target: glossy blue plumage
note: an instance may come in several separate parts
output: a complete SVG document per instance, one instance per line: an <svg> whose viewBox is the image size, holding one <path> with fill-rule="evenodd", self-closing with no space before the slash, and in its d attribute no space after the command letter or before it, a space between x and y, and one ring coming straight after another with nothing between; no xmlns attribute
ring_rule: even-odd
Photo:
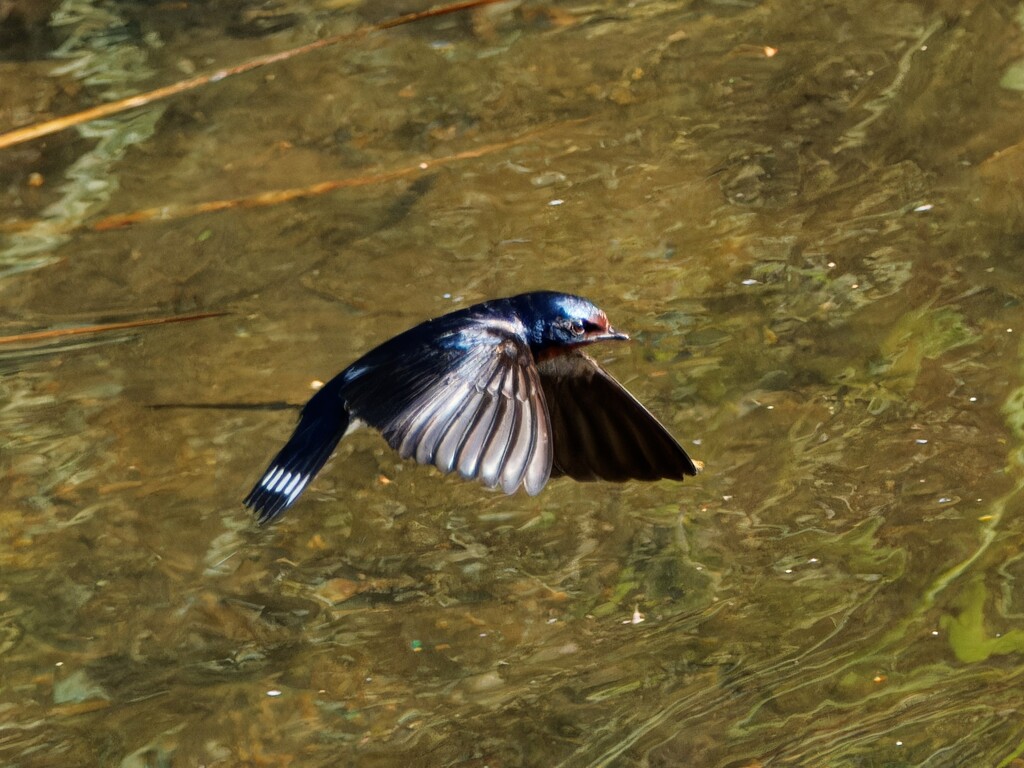
<svg viewBox="0 0 1024 768"><path fill-rule="evenodd" d="M697 473L694 464L667 430L637 401L581 349L591 343L629 338L611 328L603 311L579 296L543 291L484 302L420 324L376 347L328 382L303 408L298 426L244 502L265 522L293 504L349 429L361 423L376 428L400 455L512 493L522 486L530 495L540 492L550 476L567 475L579 480L676 479Z"/></svg>

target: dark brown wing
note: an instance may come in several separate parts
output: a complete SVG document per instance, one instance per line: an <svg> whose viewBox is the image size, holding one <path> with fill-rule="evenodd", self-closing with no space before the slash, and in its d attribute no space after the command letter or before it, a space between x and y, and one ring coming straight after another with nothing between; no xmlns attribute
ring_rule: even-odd
<svg viewBox="0 0 1024 768"><path fill-rule="evenodd" d="M354 369L346 385L345 402L355 417L380 430L387 441L405 458L414 458L422 464L433 464L444 473L456 471L466 479L477 479L490 489L499 486L510 495L522 485L531 496L539 492L549 479L552 457L550 425L536 366L527 344L512 333L473 326L425 341L422 348L410 350L387 367Z"/></svg>
<svg viewBox="0 0 1024 768"><path fill-rule="evenodd" d="M554 449L552 476L566 475L580 481L603 479L609 481L677 479L696 474L697 469L685 451L660 422L635 398L591 358L581 352L573 352L543 360L538 367L549 411Z"/></svg>

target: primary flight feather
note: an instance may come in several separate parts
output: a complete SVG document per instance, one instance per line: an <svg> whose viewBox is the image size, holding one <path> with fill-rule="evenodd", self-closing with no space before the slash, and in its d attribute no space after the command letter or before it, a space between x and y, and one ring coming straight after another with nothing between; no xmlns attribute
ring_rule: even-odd
<svg viewBox="0 0 1024 768"><path fill-rule="evenodd" d="M265 523L291 506L326 462L341 438L363 424L377 429L400 455L511 493L522 487L533 496L554 476L611 481L677 479L698 473L695 464L663 425L619 383L582 350L587 345L601 341L629 339L611 327L604 312L587 300L570 294L542 291L488 301L427 321L379 345L329 381L303 407L296 430L243 501Z"/></svg>

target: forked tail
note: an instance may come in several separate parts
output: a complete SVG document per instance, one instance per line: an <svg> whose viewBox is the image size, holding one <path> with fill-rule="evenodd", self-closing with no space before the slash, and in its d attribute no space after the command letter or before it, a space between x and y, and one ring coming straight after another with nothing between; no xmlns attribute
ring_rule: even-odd
<svg viewBox="0 0 1024 768"><path fill-rule="evenodd" d="M328 384L311 398L302 410L298 424L292 436L275 457L261 478L242 502L255 512L259 523L269 522L293 504L326 462L349 426L349 416L337 389Z"/></svg>

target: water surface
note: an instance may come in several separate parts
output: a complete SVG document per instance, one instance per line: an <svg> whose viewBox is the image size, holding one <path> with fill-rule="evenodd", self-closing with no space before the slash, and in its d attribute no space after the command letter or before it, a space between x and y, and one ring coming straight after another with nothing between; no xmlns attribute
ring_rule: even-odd
<svg viewBox="0 0 1024 768"><path fill-rule="evenodd" d="M1021 357L1024 220L1024 11L1011 2L650 2L502 6L390 30L230 78L138 111L1 151L0 309L5 333L206 311L229 312L218 319L0 347L0 489L0 757L10 766L962 766L1019 766L1024 758L1024 519L1021 515L1024 384ZM505 497L399 460L375 434L353 436L282 523L258 529L238 503L295 423L293 411L190 406L295 402L367 349L419 321L485 298L544 287L580 293L598 302L635 342L594 351L707 466L693 482L613 485L553 481L540 497ZM108 4L66 1L41 18L25 13L32 36L0 62L0 119L10 128L350 30L408 10L397 4L305 0L278 4ZM186 216L178 207L347 179L368 183L267 205ZM93 226L105 217L164 207L168 217L101 232Z"/></svg>

